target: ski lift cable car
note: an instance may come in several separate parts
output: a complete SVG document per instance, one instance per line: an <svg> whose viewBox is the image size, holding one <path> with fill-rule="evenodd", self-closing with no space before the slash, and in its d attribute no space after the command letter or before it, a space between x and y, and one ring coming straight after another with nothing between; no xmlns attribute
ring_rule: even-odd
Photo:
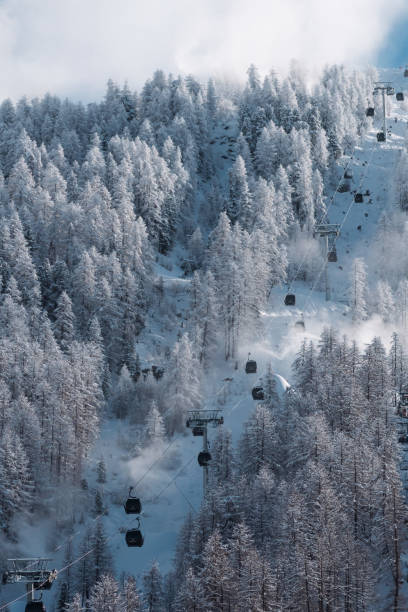
<svg viewBox="0 0 408 612"><path fill-rule="evenodd" d="M368 107L366 110L366 116L369 117L373 117L375 114L375 108L373 107Z"/></svg>
<svg viewBox="0 0 408 612"><path fill-rule="evenodd" d="M284 303L287 306L294 306L296 302L296 299L295 294L288 294L285 296Z"/></svg>
<svg viewBox="0 0 408 612"><path fill-rule="evenodd" d="M378 142L385 142L386 140L385 134L382 130L381 132L378 132L376 136Z"/></svg>
<svg viewBox="0 0 408 612"><path fill-rule="evenodd" d="M399 101L404 101L404 96L403 92L397 92L396 96L396 100Z"/></svg>
<svg viewBox="0 0 408 612"><path fill-rule="evenodd" d="M255 386L252 390L252 396L254 400L264 400L264 391L262 386Z"/></svg>
<svg viewBox="0 0 408 612"><path fill-rule="evenodd" d="M206 467L209 463L211 461L212 457L209 451L201 451L198 455L198 462L201 467Z"/></svg>
<svg viewBox="0 0 408 612"><path fill-rule="evenodd" d="M142 547L144 543L144 538L140 529L140 520L138 517L137 522L137 527L127 531L125 537L126 543L128 547Z"/></svg>
<svg viewBox="0 0 408 612"><path fill-rule="evenodd" d="M33 601L27 603L25 607L25 612L46 612L46 609L44 603L40 600L31 600Z"/></svg>
<svg viewBox="0 0 408 612"><path fill-rule="evenodd" d="M126 514L140 514L142 509L141 502L139 498L133 495L132 494L133 488L132 485L129 489L128 498L125 503L124 506Z"/></svg>
<svg viewBox="0 0 408 612"><path fill-rule="evenodd" d="M248 353L248 357L245 368L246 373L248 374L252 373L256 373L257 369L257 363L255 360L251 360L249 357L250 357L250 353Z"/></svg>

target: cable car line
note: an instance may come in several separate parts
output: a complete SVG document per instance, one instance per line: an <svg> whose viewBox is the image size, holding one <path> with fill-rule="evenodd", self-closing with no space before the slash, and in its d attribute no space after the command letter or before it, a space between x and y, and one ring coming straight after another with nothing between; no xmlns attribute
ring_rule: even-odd
<svg viewBox="0 0 408 612"><path fill-rule="evenodd" d="M329 200L329 203L326 209L322 214L317 224L321 224L327 216L331 206L334 202L338 190L344 179L344 175L347 171L354 158L354 154L356 149L362 141L366 134L366 132L359 137L358 142L354 146L349 159L347 163L343 168L343 172L341 178L340 178L332 195ZM306 261L308 253L310 252L311 246L306 251L288 286L287 294L290 294L290 290L292 286L294 281L297 277L302 269ZM364 126L364 121L362 121L360 125L360 129Z"/></svg>
<svg viewBox="0 0 408 612"><path fill-rule="evenodd" d="M310 302L310 298L314 291L327 264L325 260L320 269L319 273L313 285L309 291L308 295L306 299L304 307L306 307ZM357 191L361 188L362 184L365 179L367 175L367 171L371 163L374 151L376 147L375 142L371 148L368 161L363 172L358 186ZM353 197L340 226L340 231L344 225L351 210L356 202L354 195ZM338 236L333 239L333 245L335 248Z"/></svg>
<svg viewBox="0 0 408 612"><path fill-rule="evenodd" d="M152 503L157 501L168 488L188 466L194 460L195 454L188 461L177 473L173 479L169 481L166 485L158 494L147 501L146 503ZM61 574L71 567L90 555L97 548L97 544L87 551L61 568L57 570L57 576ZM24 594L0 606L0 611L17 602L20 601L26 597L26 591ZM105 542L108 542L123 534L119 531L112 534L106 538ZM192 508L196 513L196 510L185 494L177 487ZM34 589L37 590L41 588L46 581Z"/></svg>

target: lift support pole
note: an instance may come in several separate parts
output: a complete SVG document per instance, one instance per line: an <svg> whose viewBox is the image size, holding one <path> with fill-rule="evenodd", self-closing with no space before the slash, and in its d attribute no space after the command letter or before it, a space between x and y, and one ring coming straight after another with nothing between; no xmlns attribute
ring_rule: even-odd
<svg viewBox="0 0 408 612"><path fill-rule="evenodd" d="M208 465L204 465L206 466L203 466L203 497L205 498L207 494L208 488ZM207 423L204 428L203 441L203 450L204 452L208 452L208 442L207 427Z"/></svg>
<svg viewBox="0 0 408 612"><path fill-rule="evenodd" d="M330 282L329 284L328 267L329 241L329 236L338 237L340 233L340 225L336 224L320 224L315 226L314 231L314 236L319 236L325 239L324 243L325 247L325 298L327 302L331 299Z"/></svg>
<svg viewBox="0 0 408 612"><path fill-rule="evenodd" d="M373 96L381 92L382 99L383 121L383 131L385 140L387 140L387 131L386 114L386 110L385 95L394 95L395 91L394 86L393 88L392 82L376 82L373 91Z"/></svg>
<svg viewBox="0 0 408 612"><path fill-rule="evenodd" d="M193 429L196 428L201 428L203 437L203 452L209 452L208 441L208 426L210 423L214 427L220 426L224 423L224 419L218 408L213 410L199 410L189 411L186 423L186 427ZM207 496L208 486L208 465L203 465L203 497Z"/></svg>

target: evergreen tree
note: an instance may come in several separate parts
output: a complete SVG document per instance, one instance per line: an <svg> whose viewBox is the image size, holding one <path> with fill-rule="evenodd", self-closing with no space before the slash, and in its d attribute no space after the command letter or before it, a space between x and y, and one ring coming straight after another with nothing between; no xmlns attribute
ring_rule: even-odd
<svg viewBox="0 0 408 612"><path fill-rule="evenodd" d="M65 291L63 291L58 299L57 306L55 310L55 320L53 325L53 329L56 340L58 341L62 349L66 351L69 347L74 338L74 324L75 318L72 309L72 303L69 297Z"/></svg>

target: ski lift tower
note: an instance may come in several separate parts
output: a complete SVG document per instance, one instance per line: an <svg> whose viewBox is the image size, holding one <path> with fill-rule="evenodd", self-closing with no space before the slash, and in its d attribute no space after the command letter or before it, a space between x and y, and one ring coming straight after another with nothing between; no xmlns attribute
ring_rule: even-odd
<svg viewBox="0 0 408 612"><path fill-rule="evenodd" d="M218 408L213 410L203 410L189 411L186 423L186 427L191 428L194 436L203 436L203 448L198 457L199 464L203 467L203 496L206 497L208 486L208 464L211 460L211 455L209 451L207 429L210 424L214 427L220 426L224 423L224 419Z"/></svg>
<svg viewBox="0 0 408 612"><path fill-rule="evenodd" d="M325 298L328 302L331 298L330 293L330 288L328 274L329 248L329 238L331 243L331 249L335 249L335 242L336 238L340 235L340 224L320 224L315 226L314 231L314 237L318 236L325 239L325 283Z"/></svg>
<svg viewBox="0 0 408 612"><path fill-rule="evenodd" d="M384 138L386 141L387 137L386 113L385 102L385 95L395 95L395 90L391 82L375 82L374 86L373 95L376 95L381 92L382 97L383 115L383 130Z"/></svg>
<svg viewBox="0 0 408 612"><path fill-rule="evenodd" d="M22 559L7 559L7 569L3 574L2 580L3 584L12 584L19 583L26 584L27 592L27 602L33 601L35 590L41 590L51 588L53 582L57 577L58 571L49 569L50 558L24 558Z"/></svg>

